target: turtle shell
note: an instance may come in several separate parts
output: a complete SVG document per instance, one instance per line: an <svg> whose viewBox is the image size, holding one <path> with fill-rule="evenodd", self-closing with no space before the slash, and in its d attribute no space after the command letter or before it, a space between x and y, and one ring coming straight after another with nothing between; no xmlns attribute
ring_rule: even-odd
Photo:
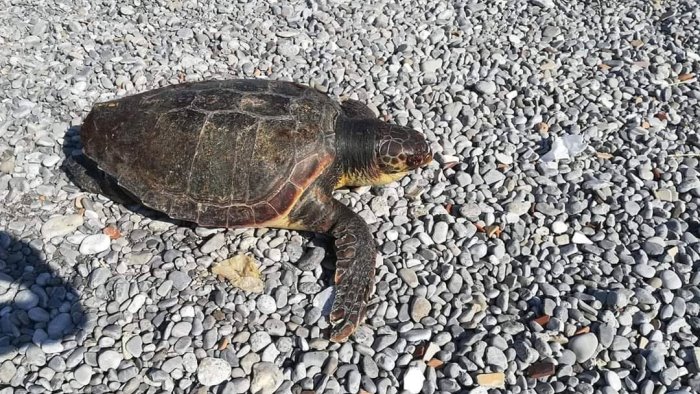
<svg viewBox="0 0 700 394"><path fill-rule="evenodd" d="M88 115L81 129L81 138L85 155L97 163L99 168L116 179L118 183L148 207L165 213L172 218L194 222L204 226L227 227L262 226L284 219L304 191L335 159L335 120L341 110L337 103L315 89L291 82L243 79L239 80L197 82L174 85L111 101L96 104Z"/></svg>

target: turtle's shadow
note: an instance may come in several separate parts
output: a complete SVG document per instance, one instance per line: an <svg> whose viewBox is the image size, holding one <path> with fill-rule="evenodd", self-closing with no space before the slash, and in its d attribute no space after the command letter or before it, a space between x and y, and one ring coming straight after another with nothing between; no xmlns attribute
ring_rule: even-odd
<svg viewBox="0 0 700 394"><path fill-rule="evenodd" d="M58 275L46 260L53 261L52 257L45 256L26 241L17 239L7 232L0 231L0 356L10 355L9 359L13 358L12 353L25 347L34 345L39 346L47 353L58 353L62 348L56 349L60 343L78 337L85 326L86 319L83 308L79 301L78 290L82 287L81 280L70 283ZM61 264L61 259L57 253L56 265Z"/></svg>

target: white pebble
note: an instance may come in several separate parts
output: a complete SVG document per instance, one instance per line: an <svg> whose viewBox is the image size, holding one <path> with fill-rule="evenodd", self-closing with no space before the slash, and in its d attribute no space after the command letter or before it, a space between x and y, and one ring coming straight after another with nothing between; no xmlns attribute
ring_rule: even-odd
<svg viewBox="0 0 700 394"><path fill-rule="evenodd" d="M409 393L416 394L420 393L422 389L425 379L423 372L421 372L420 368L416 366L413 366L408 369L404 375L403 380L403 389Z"/></svg>
<svg viewBox="0 0 700 394"><path fill-rule="evenodd" d="M102 234L93 234L95 235L90 235L84 238L81 243L79 248L79 252L84 255L88 255L97 254L107 250L110 246L111 241L108 235Z"/></svg>

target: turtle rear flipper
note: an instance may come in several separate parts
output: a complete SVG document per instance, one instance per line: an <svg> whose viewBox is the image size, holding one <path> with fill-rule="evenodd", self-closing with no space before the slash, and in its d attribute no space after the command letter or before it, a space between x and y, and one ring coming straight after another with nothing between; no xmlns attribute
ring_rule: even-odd
<svg viewBox="0 0 700 394"><path fill-rule="evenodd" d="M100 194L109 198L121 204L126 205L132 204L136 202L135 198L131 196L121 187L120 187L115 179L99 169L95 163L84 156L80 156L74 157L69 155L65 160L63 164L64 169L71 181L77 185L81 190L89 193Z"/></svg>

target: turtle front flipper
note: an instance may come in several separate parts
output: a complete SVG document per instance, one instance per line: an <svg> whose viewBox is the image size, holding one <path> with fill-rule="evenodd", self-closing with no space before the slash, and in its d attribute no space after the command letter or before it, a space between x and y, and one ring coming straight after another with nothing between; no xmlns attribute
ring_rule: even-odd
<svg viewBox="0 0 700 394"><path fill-rule="evenodd" d="M302 228L317 232L328 234L335 238L335 245L337 261L335 277L336 293L330 316L330 320L333 326L331 331L330 340L334 342L344 342L353 334L365 318L367 304L374 291L375 281L375 263L378 249L368 226L358 214L330 196L331 181L325 188L318 185L308 190L289 216L289 222L294 224L295 228Z"/></svg>
<svg viewBox="0 0 700 394"><path fill-rule="evenodd" d="M377 253L376 244L367 225L359 215L339 202L334 200L333 209L336 214L336 219L331 230L332 236L336 239L335 243L337 260L335 277L336 293L330 316L330 320L333 325L330 339L334 342L344 342L349 336L353 334L365 318L367 304L374 290L375 284L375 264Z"/></svg>

